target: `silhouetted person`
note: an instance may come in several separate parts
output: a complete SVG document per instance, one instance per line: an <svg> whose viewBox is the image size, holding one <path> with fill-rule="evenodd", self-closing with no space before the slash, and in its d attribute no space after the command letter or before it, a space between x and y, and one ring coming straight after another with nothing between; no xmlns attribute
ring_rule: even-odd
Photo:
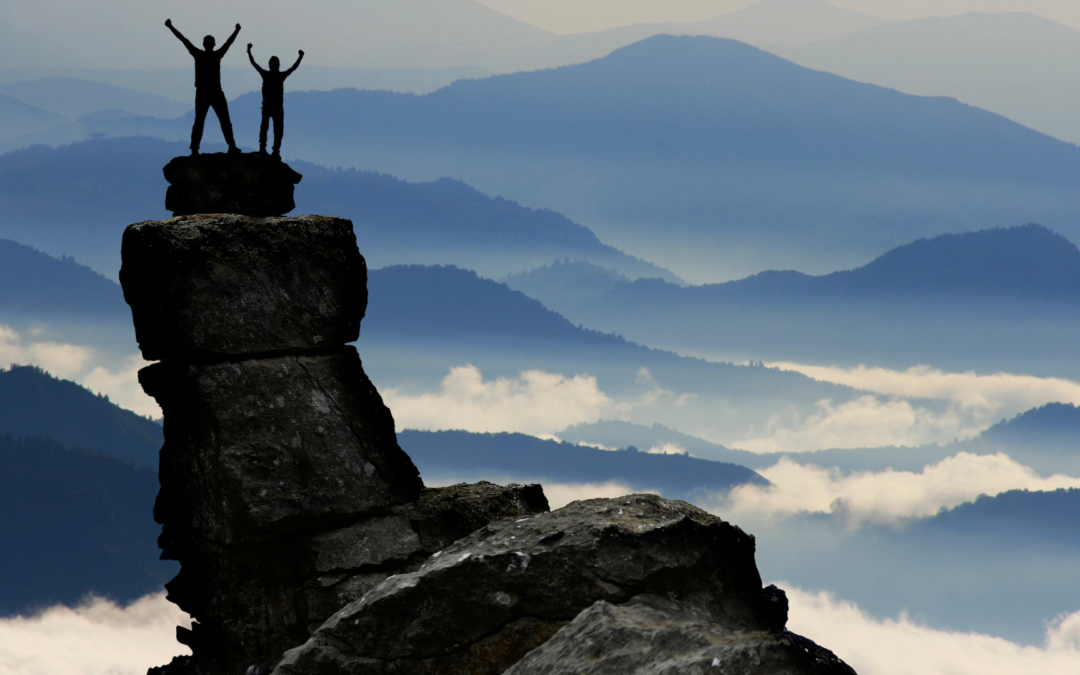
<svg viewBox="0 0 1080 675"><path fill-rule="evenodd" d="M297 69L304 55L303 50L299 50L299 57L292 67L282 73L280 69L280 62L277 56L272 56L269 60L269 70L262 69L256 62L251 52L253 44L248 43L247 50L250 62L262 77L262 90L263 100L259 142L260 146L260 152L265 154L269 124L272 118L274 122L274 133L273 154L274 158L280 158L280 149L283 132L283 104L284 80Z"/></svg>
<svg viewBox="0 0 1080 675"><path fill-rule="evenodd" d="M193 156L198 154L205 120L208 110L212 108L217 116L230 153L240 153L239 148L235 144L226 99L221 87L220 68L221 60L235 39L241 28L237 23L234 31L219 51L214 51L215 39L208 35L203 40L204 49L198 49L177 30L173 26L170 18L164 23L184 45L195 60L195 86L196 90L195 117L190 146Z"/></svg>

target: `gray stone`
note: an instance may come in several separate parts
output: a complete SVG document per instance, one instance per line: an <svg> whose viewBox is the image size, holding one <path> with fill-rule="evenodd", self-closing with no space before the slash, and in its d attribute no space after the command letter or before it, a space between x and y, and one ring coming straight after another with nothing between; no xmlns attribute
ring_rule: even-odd
<svg viewBox="0 0 1080 675"><path fill-rule="evenodd" d="M416 500L422 487L417 469L397 444L392 416L364 372L354 347L342 347L337 353L315 356L286 356L204 365L187 365L167 362L149 366L139 373L144 389L157 399L165 414L166 444L161 453L161 491L156 509L158 520L166 524L163 545L167 552L170 528L197 530L205 538L231 545L252 537L302 528L326 530L329 524Z"/></svg>
<svg viewBox="0 0 1080 675"><path fill-rule="evenodd" d="M729 630L779 632L787 619L763 589L754 561L754 537L695 507L649 495L634 495L623 498L579 501L555 512L494 522L433 556L416 572L391 577L331 617L304 645L288 651L274 672L278 675L364 673L469 673L473 675L499 674L551 637L555 631L600 599L618 605L643 592L661 595L695 607L711 621L724 624Z"/></svg>
<svg viewBox="0 0 1080 675"><path fill-rule="evenodd" d="M170 599L199 621L193 632L183 634L183 641L194 649L196 664L213 672L241 672L251 664L270 672L285 650L305 642L314 630L345 605L356 600L390 576L416 571L442 541L455 540L494 520L507 517L516 518L548 510L540 486L479 484L423 489L418 500L342 525L255 539L233 546L205 539L199 532L180 528L167 521L162 539L166 557L182 560L181 573L166 585ZM173 675L195 671L168 670Z"/></svg>
<svg viewBox="0 0 1080 675"><path fill-rule="evenodd" d="M746 673L797 675L854 675L854 671L831 652L790 632L735 630L724 624L712 622L708 612L657 595L643 594L618 607L602 599L581 613L546 642L505 671L505 675L742 675Z"/></svg>
<svg viewBox="0 0 1080 675"><path fill-rule="evenodd" d="M260 153L212 153L173 158L162 170L170 185L166 193L165 206L174 216L210 213L226 213L262 217L283 215L294 208L294 187L303 177L279 159Z"/></svg>
<svg viewBox="0 0 1080 675"><path fill-rule="evenodd" d="M161 360L174 358L219 360L224 357L331 348L357 340L367 301L365 262L357 248L350 220L320 216L284 218L255 218L231 215L202 215L138 223L127 227L123 237L120 277L126 300L132 310L137 340L146 360Z"/></svg>

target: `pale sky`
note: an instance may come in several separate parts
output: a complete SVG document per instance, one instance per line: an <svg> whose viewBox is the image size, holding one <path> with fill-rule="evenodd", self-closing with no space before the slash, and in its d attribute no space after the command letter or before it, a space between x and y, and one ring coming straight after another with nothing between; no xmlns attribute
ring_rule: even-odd
<svg viewBox="0 0 1080 675"><path fill-rule="evenodd" d="M309 53L305 63L321 65L348 65L359 63L357 54L395 47L402 51L415 51L412 45L436 42L455 44L486 30L509 41L511 47L521 42L523 31L483 8L482 4L548 31L564 33L598 30L642 22L680 22L702 20L752 5L752 0L461 0L237 0L167 0L149 3L144 0L0 0L0 68L35 66L96 68L181 68L189 66L188 56L162 25L168 17L195 42L208 32L223 40L237 21L244 25L234 65L244 65L243 45L253 41L259 54L278 53L287 56L302 48ZM1028 11L1080 29L1080 3L1076 0L832 0L836 6L884 17L907 18L972 11ZM794 2L800 0L764 0L768 2ZM390 56L384 65L397 65Z"/></svg>

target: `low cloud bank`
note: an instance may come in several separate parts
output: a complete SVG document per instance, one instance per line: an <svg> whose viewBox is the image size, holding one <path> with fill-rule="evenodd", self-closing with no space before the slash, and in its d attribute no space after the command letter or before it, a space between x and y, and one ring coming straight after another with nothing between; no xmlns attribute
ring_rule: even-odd
<svg viewBox="0 0 1080 675"><path fill-rule="evenodd" d="M191 653L186 647L176 642L175 633L178 624L190 628L190 618L175 605L167 601L164 592L144 597L125 608L96 597L76 608L56 606L31 617L0 618L0 672L10 675L144 675L149 667L166 664L176 655Z"/></svg>
<svg viewBox="0 0 1080 675"><path fill-rule="evenodd" d="M920 445L972 438L999 420L1050 402L1080 402L1080 384L1069 380L1002 373L979 375L973 372L949 373L923 365L901 371L870 367L840 368L778 362L767 365L801 373L819 380L851 386L875 393L839 404L827 399L820 401L813 412L803 415L793 411L773 416L763 428L753 430L731 447L756 452L806 452L820 449ZM939 405L912 402L906 398L936 399Z"/></svg>
<svg viewBox="0 0 1080 675"><path fill-rule="evenodd" d="M1023 489L1045 491L1080 486L1080 479L1061 475L1044 478L1003 454L987 456L959 453L917 473L891 470L880 472L856 472L846 475L838 470L801 465L787 459L758 472L771 482L769 486L747 485L738 486L709 504L710 510L728 519L736 520L750 516L783 517L803 512L834 513L842 516L849 528L865 524L896 524L906 519L931 516L943 507L950 508L975 499L980 494L994 495L1010 490Z"/></svg>
<svg viewBox="0 0 1080 675"><path fill-rule="evenodd" d="M653 405L660 399L674 397L673 392L662 389L651 377L646 369L640 369L636 380L643 393L635 400L615 401L600 389L595 376L578 374L571 377L539 370L522 371L517 377L502 377L486 381L480 369L472 365L453 367L436 392L409 395L396 388L382 391L383 399L392 410L399 427L423 430L463 430L473 432L517 432L553 439L552 433L576 424L596 422L602 418L627 419L634 410Z"/></svg>
<svg viewBox="0 0 1080 675"><path fill-rule="evenodd" d="M852 603L843 601L826 592L812 593L777 582L787 593L790 602L789 629L830 649L861 675L1055 675L1080 672L1080 612L1060 617L1049 625L1044 648L1022 646L1000 638L974 633L963 633L934 629L919 625L902 614L896 619L875 620Z"/></svg>
<svg viewBox="0 0 1080 675"><path fill-rule="evenodd" d="M95 393L109 396L111 401L124 408L145 416L160 418L163 414L156 402L142 391L137 379L137 371L149 364L138 355L128 356L119 368L113 369L99 363L95 350L91 347L46 341L35 341L34 330L24 335L0 323L0 364L14 364L35 365L57 377L77 382Z"/></svg>

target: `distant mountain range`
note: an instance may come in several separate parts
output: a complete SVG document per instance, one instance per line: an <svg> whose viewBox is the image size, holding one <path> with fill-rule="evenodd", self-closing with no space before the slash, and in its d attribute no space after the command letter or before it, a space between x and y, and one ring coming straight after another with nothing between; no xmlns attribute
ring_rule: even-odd
<svg viewBox="0 0 1080 675"><path fill-rule="evenodd" d="M735 464L710 461L679 454L650 454L635 448L610 451L542 439L522 434L480 434L461 431L426 431L402 430L398 435L400 445L411 457L423 476L447 479L506 481L510 479L554 483L598 483L617 481L636 491L657 490L669 498L691 500L726 491L737 485L749 483L765 485L769 482L749 469Z"/></svg>
<svg viewBox="0 0 1080 675"><path fill-rule="evenodd" d="M1080 363L1070 337L1080 330L1080 249L1066 238L1036 224L960 234L948 234L899 246L858 269L816 276L790 271L767 271L733 282L682 287L653 279L573 285L573 280L604 272L580 263L554 265L506 278L508 284L544 301L573 321L588 321L591 327L620 333L635 341L684 353L709 354L715 359L827 360L845 364L872 363L897 367L927 363L951 370L998 369L1071 377L1080 376Z"/></svg>
<svg viewBox="0 0 1080 675"><path fill-rule="evenodd" d="M105 320L110 319L129 320L130 314L117 283L68 257L58 259L35 249L9 240L0 239L0 313L31 314L41 318L52 317L70 320L85 319Z"/></svg>
<svg viewBox="0 0 1080 675"><path fill-rule="evenodd" d="M809 44L768 46L768 50L801 65L922 96L947 96L1002 115L1021 124L1072 143L1080 141L1080 31L1039 16L1017 12L1011 13L969 13L952 16L936 16L875 26Z"/></svg>
<svg viewBox="0 0 1080 675"><path fill-rule="evenodd" d="M68 448L76 448L116 458L157 471L158 453L164 441L161 425L115 405L105 396L96 395L74 382L56 378L34 366L12 366L0 371L0 434L18 438L47 438L61 443Z"/></svg>
<svg viewBox="0 0 1080 675"><path fill-rule="evenodd" d="M0 586L0 616L31 612L60 602L72 606L92 593L125 603L157 590L178 571L177 563L160 561L156 540L161 528L153 520L153 507L158 489L157 472L105 456L66 448L55 441L38 438L15 439L0 432L0 543L0 568L3 572L3 582Z"/></svg>
<svg viewBox="0 0 1080 675"><path fill-rule="evenodd" d="M1001 117L948 99L913 96L807 69L741 43L706 37L655 36L588 63L549 70L462 81L426 96L364 91L294 92L286 97L290 126L286 153L328 166L358 166L423 181L449 176L525 205L550 207L588 225L605 241L698 282L738 278L765 269L799 268L816 273L852 267L894 246L943 233L1037 221L1080 240L1080 217L1076 212L1080 150ZM187 136L191 119L187 116L170 123L148 120L110 121L97 130L111 134L140 133L178 140ZM259 96L238 97L231 105L238 133L241 144L254 145Z"/></svg>
<svg viewBox="0 0 1080 675"><path fill-rule="evenodd" d="M455 180L441 180L425 184L408 183L376 172L332 170L302 162L292 163L305 176L296 191L297 207L292 214L317 213L330 214L353 219L360 246L371 267L403 263L457 263L494 277L531 268L567 255L617 269L630 278L654 277L681 284L675 274L602 243L589 229L547 209L528 209L504 199L489 197ZM119 269L120 235L129 223L172 217L163 207L166 184L161 169L173 156L187 154L186 145L147 138L124 138L88 141L59 148L37 147L0 155L0 207L6 215L0 223L0 238L9 238L59 256L71 255L114 280Z"/></svg>

